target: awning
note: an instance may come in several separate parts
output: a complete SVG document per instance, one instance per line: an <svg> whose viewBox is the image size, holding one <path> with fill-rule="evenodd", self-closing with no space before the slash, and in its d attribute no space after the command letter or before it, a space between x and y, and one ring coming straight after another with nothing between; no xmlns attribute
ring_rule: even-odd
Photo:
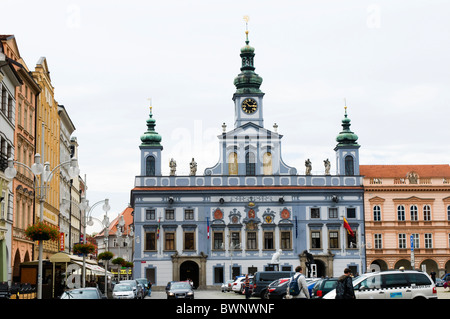
<svg viewBox="0 0 450 319"><path fill-rule="evenodd" d="M88 269L91 271L96 275L105 275L105 269L98 265L86 263L85 265L87 270ZM71 262L80 265L82 268L83 266L83 262L77 261L73 261ZM106 271L107 276L112 276L112 273L107 271L107 273Z"/></svg>
<svg viewBox="0 0 450 319"><path fill-rule="evenodd" d="M83 258L75 255L70 255L64 252L60 252L51 256L49 260L53 263L59 262L70 263L74 263L80 265L82 268L83 264ZM105 275L105 270L105 269L98 265L96 262L92 260L86 259L85 262L86 268L93 272L96 275ZM106 274L109 276L113 276L111 272L107 272Z"/></svg>

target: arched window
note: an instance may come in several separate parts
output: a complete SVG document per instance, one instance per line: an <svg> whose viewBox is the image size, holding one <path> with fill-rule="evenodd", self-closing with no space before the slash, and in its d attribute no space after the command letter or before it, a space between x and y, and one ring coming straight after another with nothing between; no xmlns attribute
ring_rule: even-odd
<svg viewBox="0 0 450 319"><path fill-rule="evenodd" d="M152 156L148 156L146 159L146 176L155 176L155 158Z"/></svg>
<svg viewBox="0 0 450 319"><path fill-rule="evenodd" d="M247 154L246 152L246 175L248 175L252 176L256 175L255 166L255 156L252 152L248 152Z"/></svg>
<svg viewBox="0 0 450 319"><path fill-rule="evenodd" d="M376 221L381 221L381 210L380 206L376 205L373 208L373 220Z"/></svg>
<svg viewBox="0 0 450 319"><path fill-rule="evenodd" d="M228 159L228 174L231 175L238 175L238 166L237 153L233 152L229 154Z"/></svg>
<svg viewBox="0 0 450 319"><path fill-rule="evenodd" d="M273 174L272 163L272 155L270 152L266 152L263 156L263 174L266 175L271 175Z"/></svg>
<svg viewBox="0 0 450 319"><path fill-rule="evenodd" d="M345 157L345 175L354 175L354 161L352 156L349 155Z"/></svg>
<svg viewBox="0 0 450 319"><path fill-rule="evenodd" d="M411 221L417 221L418 219L418 209L416 205L412 205L410 208L410 211Z"/></svg>

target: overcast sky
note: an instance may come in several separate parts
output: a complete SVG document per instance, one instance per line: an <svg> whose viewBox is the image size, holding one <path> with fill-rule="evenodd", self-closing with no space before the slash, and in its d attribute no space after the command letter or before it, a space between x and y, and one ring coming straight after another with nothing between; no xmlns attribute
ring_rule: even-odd
<svg viewBox="0 0 450 319"><path fill-rule="evenodd" d="M111 219L127 207L135 176L139 175L140 137L145 131L151 97L157 132L162 135L163 155L163 174L169 174L169 161L172 157L178 162L177 174L189 173L189 162L194 157L198 164L198 174L216 164L219 156L218 136L224 122L232 129L234 125L233 80L240 72L240 50L245 40L245 15L249 16L250 43L255 49L255 70L263 79L265 127L270 130L275 122L279 125L278 132L283 135L282 156L287 165L296 167L299 173L304 172L304 160L311 158L313 171L323 172L323 159L330 158L334 172L336 136L340 132L346 98L352 130L359 136L361 164L449 164L450 84L450 0L396 1L244 0L87 1L37 1L3 0L1 6L0 33L15 35L22 56L32 71L41 56L46 56L57 102L65 106L76 128L74 135L78 138L81 175L87 177L87 195L91 205L105 198L110 198L111 210L108 214ZM103 212L100 205L91 213L102 220Z"/></svg>

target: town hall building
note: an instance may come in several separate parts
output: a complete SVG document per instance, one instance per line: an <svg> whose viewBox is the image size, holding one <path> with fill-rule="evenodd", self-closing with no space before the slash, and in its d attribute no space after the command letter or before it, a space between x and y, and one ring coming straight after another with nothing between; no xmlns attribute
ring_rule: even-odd
<svg viewBox="0 0 450 319"><path fill-rule="evenodd" d="M234 80L236 90L232 99L234 103L234 127L228 131L224 124L222 133L218 138L220 160L199 175L193 160L190 175L178 176L174 165L168 176L163 176L161 168L162 138L155 130L156 121L151 110L147 123L147 131L141 136L140 153L140 173L135 178L135 185L131 192L131 205L134 210L135 235L140 238L135 247L133 272L135 278L146 277L157 286L165 286L168 281L192 279L196 288L217 285L238 275L268 270L294 270L296 266L302 265L307 276L340 276L345 268L351 268L355 274L365 272L364 216L363 179L359 171L359 150L358 137L350 129L350 121L346 110L341 123L336 123L337 138L330 136L330 147L335 147L335 164L324 158L323 174L318 175L311 173L309 159L301 170L290 166L282 160L282 137L274 126L272 130L264 127L264 108L273 106L264 104L264 94L260 89L262 78L255 73L254 50L249 44L247 31L246 45L239 52L242 60L241 71Z"/></svg>

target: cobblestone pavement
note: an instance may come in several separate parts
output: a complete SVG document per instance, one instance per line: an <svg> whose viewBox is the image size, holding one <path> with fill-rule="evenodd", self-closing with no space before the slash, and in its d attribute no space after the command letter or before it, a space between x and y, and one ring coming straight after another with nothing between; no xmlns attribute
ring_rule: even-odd
<svg viewBox="0 0 450 319"><path fill-rule="evenodd" d="M195 299L239 299L244 300L246 296L232 292L227 292L223 293L219 290L213 290L195 290ZM146 296L145 299L166 299L167 297L165 291L153 291L151 296ZM445 291L443 287L437 287L438 299L450 299L450 292L447 288ZM250 299L260 300L260 298L254 297Z"/></svg>

